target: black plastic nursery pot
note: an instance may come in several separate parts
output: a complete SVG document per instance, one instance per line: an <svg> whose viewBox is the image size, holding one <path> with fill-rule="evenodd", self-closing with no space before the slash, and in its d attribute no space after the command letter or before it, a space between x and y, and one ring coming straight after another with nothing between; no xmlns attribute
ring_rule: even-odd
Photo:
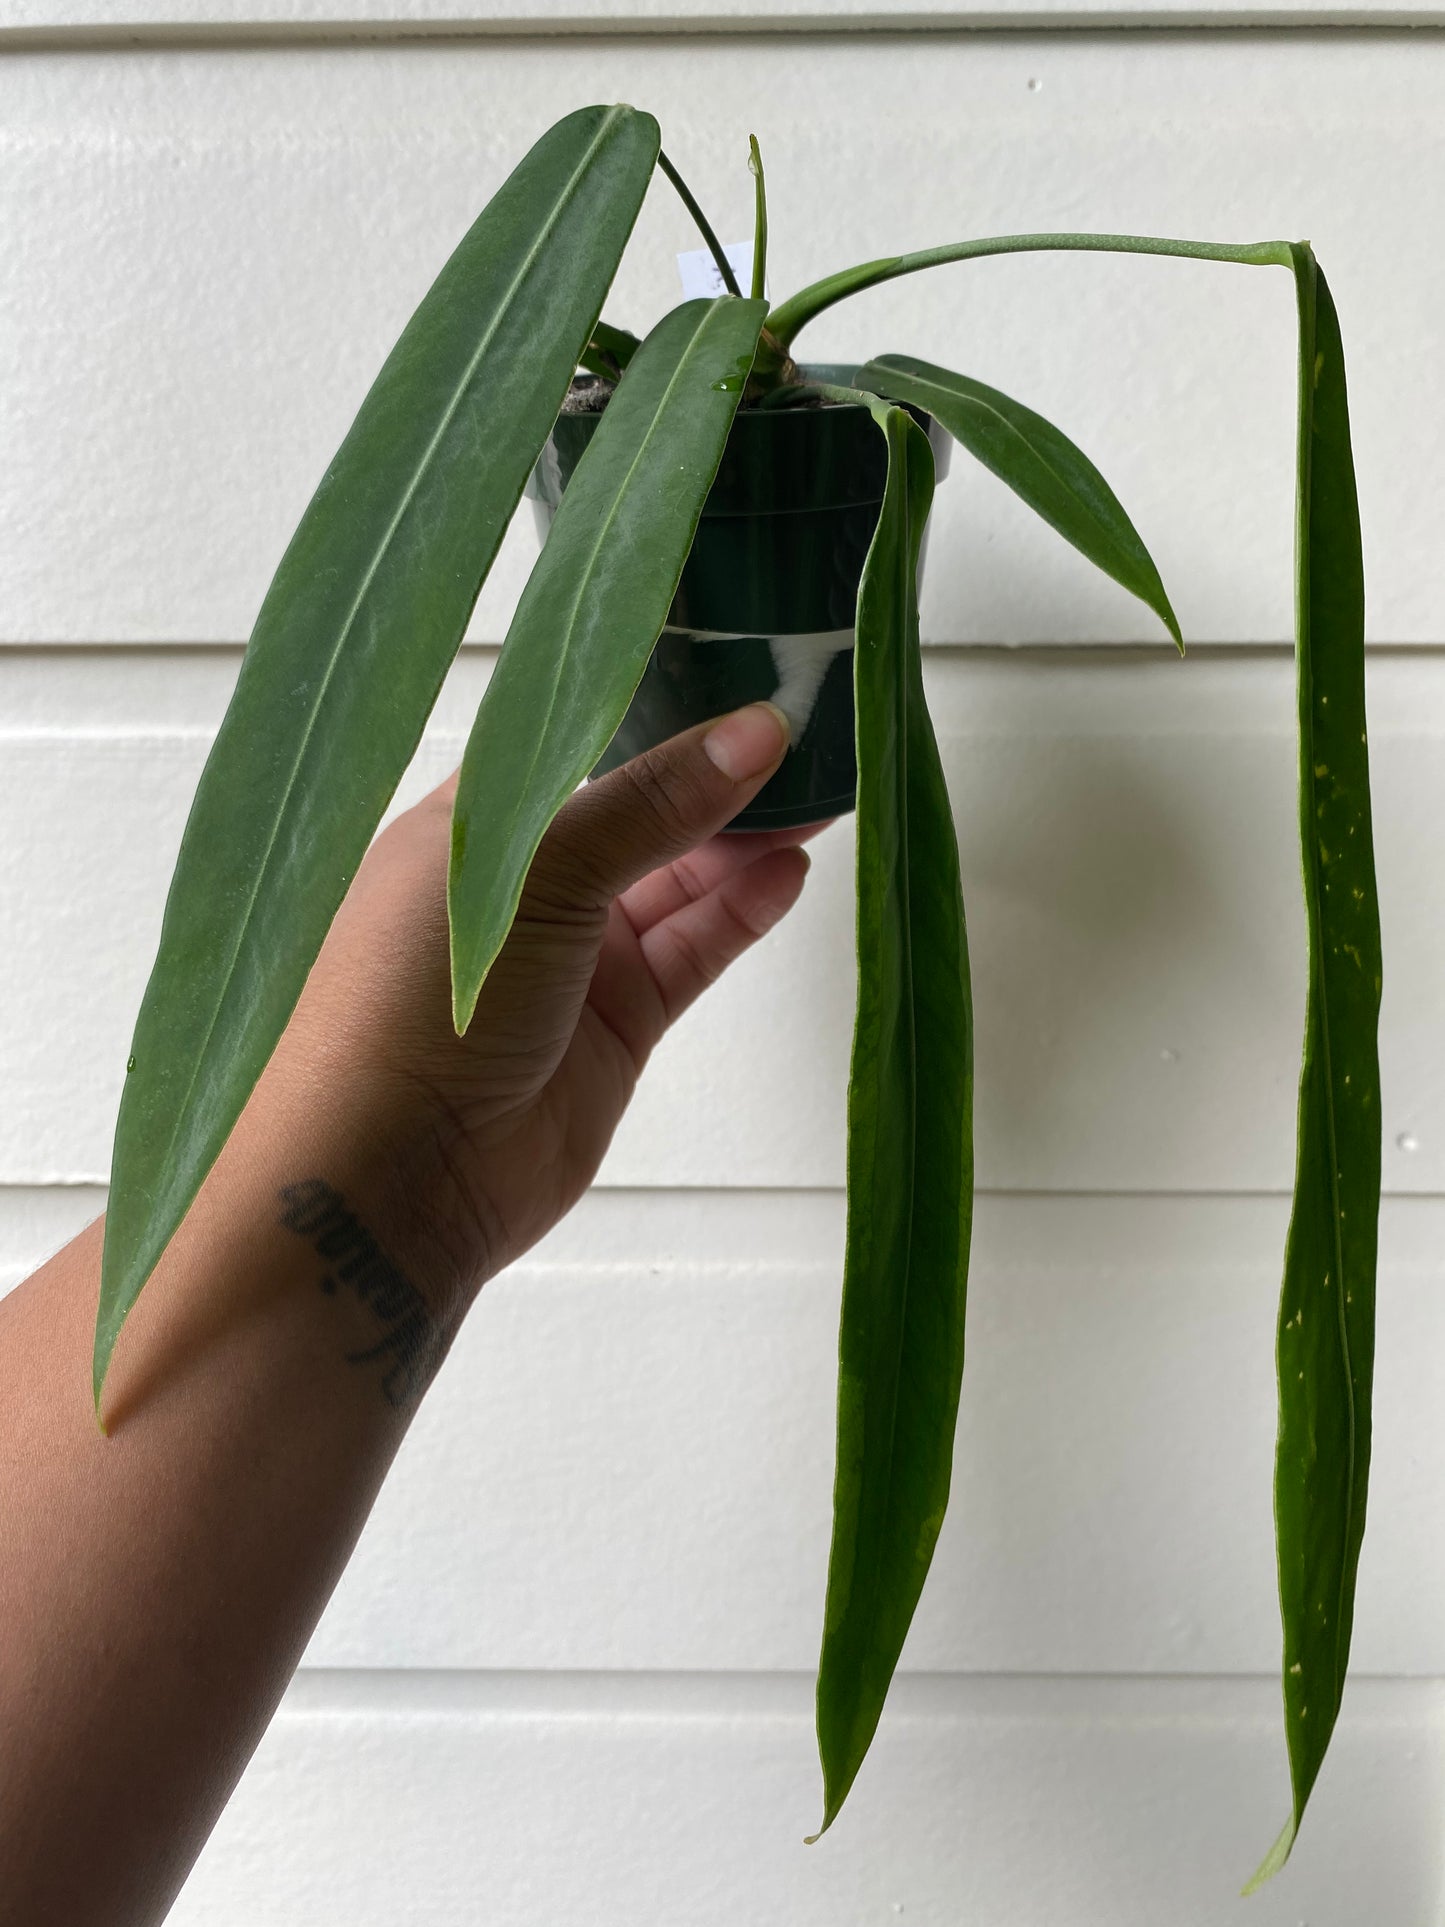
<svg viewBox="0 0 1445 1927"><path fill-rule="evenodd" d="M623 722L593 773L599 775L686 728L758 699L771 700L789 716L794 740L779 769L729 829L758 832L822 821L854 808L856 780L852 674L853 627L859 579L884 497L887 448L865 404L739 410L665 626ZM561 414L527 485L543 540L569 480L601 420L601 410ZM939 479L947 472L951 440L930 417L911 409L930 437ZM846 382L853 369L816 366L803 371L815 380Z"/></svg>

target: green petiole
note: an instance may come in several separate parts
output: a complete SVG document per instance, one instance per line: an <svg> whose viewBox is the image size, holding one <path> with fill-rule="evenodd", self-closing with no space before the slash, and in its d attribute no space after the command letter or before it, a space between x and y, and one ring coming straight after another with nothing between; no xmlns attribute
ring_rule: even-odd
<svg viewBox="0 0 1445 1927"><path fill-rule="evenodd" d="M1204 243L1128 235L1046 233L985 238L872 261L839 272L808 286L774 310L769 319L769 333L782 348L787 349L800 329L836 302L900 276L955 262L1007 254L1048 251L1073 251L1148 254L1244 264L1294 267L1290 244L1279 241L1240 245Z"/></svg>
<svg viewBox="0 0 1445 1927"><path fill-rule="evenodd" d="M741 297L741 291L730 263L703 211L678 171L665 152L659 151L657 164L677 192L695 223L718 269L727 292L736 297Z"/></svg>

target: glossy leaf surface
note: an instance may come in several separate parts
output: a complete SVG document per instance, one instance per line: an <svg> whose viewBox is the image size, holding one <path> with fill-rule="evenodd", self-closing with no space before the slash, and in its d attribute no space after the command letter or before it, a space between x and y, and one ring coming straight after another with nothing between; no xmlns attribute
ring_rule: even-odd
<svg viewBox="0 0 1445 1927"><path fill-rule="evenodd" d="M292 539L261 609L236 690L194 799L166 909L160 948L139 1016L117 1132L94 1358L96 1399L121 1324L215 1159L277 1042L342 897L416 744L531 466L561 403L631 230L659 149L652 117L616 107L583 109L560 122L527 155L463 239L394 347Z"/></svg>
<svg viewBox="0 0 1445 1927"><path fill-rule="evenodd" d="M1068 437L1037 413L985 384L910 357L884 355L865 365L855 379L859 387L925 408L976 458L1084 556L1155 612L1178 644L1183 639L1155 564L1129 517L1098 469Z"/></svg>
<svg viewBox="0 0 1445 1927"><path fill-rule="evenodd" d="M642 675L669 610L751 366L766 304L726 296L683 304L660 323L633 358L561 500L552 528L517 610L467 745L454 812L449 891L454 1017L459 1032L469 1024L480 987L510 927L532 855L554 815L611 741Z"/></svg>
<svg viewBox="0 0 1445 1927"><path fill-rule="evenodd" d="M824 1829L835 1819L869 1746L927 1573L948 1499L964 1347L964 1318L972 1204L972 1012L958 852L948 795L923 692L916 593L919 546L934 487L928 440L903 409L876 402L874 411L890 447L886 495L858 594L856 630L858 999L849 1091L847 1241L841 1329L834 1523L817 1694L818 1736L825 1783Z"/></svg>
<svg viewBox="0 0 1445 1927"><path fill-rule="evenodd" d="M1380 932L1373 862L1364 683L1364 585L1342 345L1333 299L1309 249L1294 249L1300 333L1297 541L1297 624L1301 839L1310 957L1305 1043L1299 1095L1297 1172L1277 1336L1279 1401L1275 1504L1284 1649L1283 1684L1292 1791L1291 1816L1251 1885L1262 1882L1286 1861L1339 1711L1348 1657L1369 1464L1381 1135L1377 1026L1381 986Z"/></svg>

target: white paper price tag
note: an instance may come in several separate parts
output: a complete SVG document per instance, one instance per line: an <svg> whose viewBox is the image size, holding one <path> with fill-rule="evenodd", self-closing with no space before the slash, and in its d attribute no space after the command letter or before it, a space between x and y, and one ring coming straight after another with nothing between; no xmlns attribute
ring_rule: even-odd
<svg viewBox="0 0 1445 1927"><path fill-rule="evenodd" d="M705 248L678 253L677 259L678 270L685 299L717 297L727 292L720 271L709 250ZM749 240L724 245L724 252L744 295L750 291L752 273L753 243Z"/></svg>

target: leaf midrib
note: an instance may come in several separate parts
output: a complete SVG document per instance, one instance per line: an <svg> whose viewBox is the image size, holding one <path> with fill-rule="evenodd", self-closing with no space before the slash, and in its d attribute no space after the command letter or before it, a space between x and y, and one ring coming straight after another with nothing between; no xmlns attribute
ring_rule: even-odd
<svg viewBox="0 0 1445 1927"><path fill-rule="evenodd" d="M903 613L901 647L898 652L899 718L898 791L903 860L899 867L904 982L907 988L906 1011L907 1064L909 1068L908 1167L906 1235L903 1298L893 1375L894 1390L887 1445L887 1488L893 1498L902 1365L913 1282L913 1259L917 1221L917 1158L919 1091L916 1018L917 994L913 960L911 908L911 865L909 859L909 684L907 654L912 644L908 588L912 551L912 527L907 442L911 419L904 413L900 467L904 517L898 564L898 597Z"/></svg>
<svg viewBox="0 0 1445 1927"><path fill-rule="evenodd" d="M912 954L910 871L906 859L898 862L898 889L902 900L901 941L907 1051L906 1061L910 1067L908 1114L908 1166L902 1301L892 1378L893 1389L885 1454L885 1485L891 1513L893 1507L899 1398L906 1333L916 1223L918 1083L916 1057L916 998ZM907 684L904 654L908 639L899 653L898 672L902 694L899 706L899 745L895 763L901 851L907 849L909 811L907 777ZM910 523L906 521L899 549L900 577L896 585L907 623L907 573L911 548ZM870 1609L872 1644L878 1633L881 1588L879 1572L875 1569ZM899 466L905 511L909 506L906 440ZM877 1189L877 1166L881 1148L874 1137L874 1184ZM879 423L889 442L890 464L893 459L892 436L885 423Z"/></svg>

